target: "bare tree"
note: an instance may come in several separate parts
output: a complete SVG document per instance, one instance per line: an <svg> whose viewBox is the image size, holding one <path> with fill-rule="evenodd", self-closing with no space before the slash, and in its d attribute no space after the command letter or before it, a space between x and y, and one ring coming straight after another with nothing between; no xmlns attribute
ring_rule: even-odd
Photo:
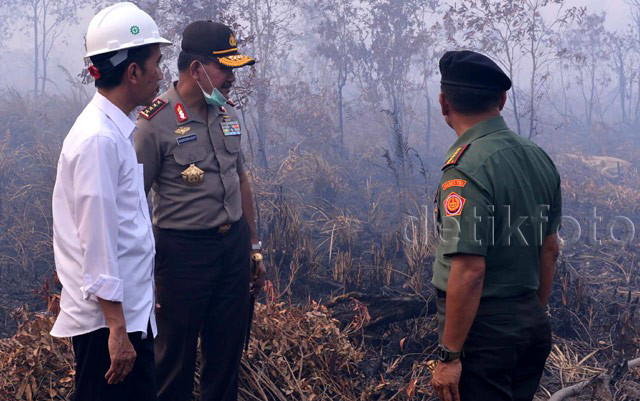
<svg viewBox="0 0 640 401"><path fill-rule="evenodd" d="M436 61L443 52L441 39L444 35L444 27L438 22L427 29L422 30L418 39L419 47L419 56L422 60L420 68L420 73L422 76L422 85L421 90L424 91L426 120L425 135L425 149L427 153L431 152L432 126L432 94L429 89L429 82L439 69ZM424 22L428 21L431 17L436 15L438 3L433 2L422 8L422 18Z"/></svg>
<svg viewBox="0 0 640 401"><path fill-rule="evenodd" d="M476 48L487 53L498 61L506 70L516 84L510 97L517 131L522 134L522 118L528 115L528 137L531 138L537 134L537 107L542 97L545 82L548 76L548 67L557 57L553 44L561 27L585 10L576 8L564 9L564 0L463 0L458 4L452 6L446 14L445 19L451 39L458 43ZM521 111L517 72L521 69L523 60L527 61L531 67L527 88L527 107L526 114ZM545 18L545 14L552 17Z"/></svg>
<svg viewBox="0 0 640 401"><path fill-rule="evenodd" d="M77 15L78 5L75 0L20 0L16 2L1 1L0 5L6 3L5 7L11 7L15 12L7 23L11 25L12 35L29 29L33 38L33 92L44 94L48 80L48 64L51 53L64 31L69 25L77 23Z"/></svg>
<svg viewBox="0 0 640 401"><path fill-rule="evenodd" d="M253 79L253 113L249 113L253 119L257 135L259 161L263 168L268 168L268 162L266 148L270 117L268 107L274 86L277 82L282 65L288 56L293 35L291 28L291 20L295 17L294 6L298 4L296 0L244 0L235 4L238 17L245 32L253 40L245 45L245 51L255 56L258 62Z"/></svg>
<svg viewBox="0 0 640 401"><path fill-rule="evenodd" d="M631 50L633 42L633 33L628 32L621 34L609 31L607 41L610 52L611 60L617 80L618 100L620 104L622 123L625 124L629 123L629 105L630 93L628 90L628 83L629 61L631 54Z"/></svg>
<svg viewBox="0 0 640 401"><path fill-rule="evenodd" d="M498 1L492 0L464 0L458 5L451 6L444 16L444 21L450 40L460 45L472 47L485 52L499 63L515 83L517 75L524 53L521 47L525 34L522 18L525 9L524 2L517 0ZM513 88L510 99L517 132L522 133L519 100L517 89Z"/></svg>
<svg viewBox="0 0 640 401"><path fill-rule="evenodd" d="M621 36L614 41L615 45L614 59L619 73L619 80L624 80L626 84L629 101L627 108L628 119L633 118L632 124L638 124L640 121L640 70L637 66L640 61L640 0L625 0L629 7L629 12L631 19L631 30L626 34ZM625 58L628 62L624 63Z"/></svg>
<svg viewBox="0 0 640 401"><path fill-rule="evenodd" d="M637 38L640 42L640 0L624 0L630 6L629 8L632 26Z"/></svg>
<svg viewBox="0 0 640 401"><path fill-rule="evenodd" d="M529 81L529 120L528 135L529 139L538 134L537 123L537 111L544 87L545 82L549 75L549 65L558 58L554 45L557 40L562 27L585 12L585 8L576 8L564 9L564 0L525 0L525 37L528 45L524 47L524 54L528 56L532 69ZM544 10L551 13L552 17L547 20L543 16ZM551 9L555 6L555 12Z"/></svg>
<svg viewBox="0 0 640 401"><path fill-rule="evenodd" d="M575 27L566 31L558 41L560 55L568 59L572 68L576 73L576 79L582 99L584 122L588 129L592 128L594 121L594 114L602 110L600 101L604 94L604 90L608 87L611 80L608 65L610 61L610 50L607 33L604 26L605 14L586 14L579 17L576 22ZM602 114L599 119L602 120Z"/></svg>
<svg viewBox="0 0 640 401"><path fill-rule="evenodd" d="M362 3L352 0L309 0L301 5L307 14L308 21L315 21L314 31L318 38L318 42L315 46L315 51L330 63L336 72L336 81L339 136L340 146L344 151L344 89L348 81L352 77L357 59L362 57L365 51L365 33L361 24L364 18L364 11Z"/></svg>
<svg viewBox="0 0 640 401"><path fill-rule="evenodd" d="M398 188L399 204L401 213L406 212L409 207L403 194L411 182L413 164L415 153L409 145L408 128L413 119L407 117L410 94L414 92L421 81L415 82L416 74L412 74L412 68L421 68L415 63L422 51L426 24L420 11L427 4L420 0L381 0L371 4L370 16L366 21L368 52L359 62L358 72L364 100L374 109L380 110L388 118L390 150L385 150L384 154L388 167L394 172Z"/></svg>

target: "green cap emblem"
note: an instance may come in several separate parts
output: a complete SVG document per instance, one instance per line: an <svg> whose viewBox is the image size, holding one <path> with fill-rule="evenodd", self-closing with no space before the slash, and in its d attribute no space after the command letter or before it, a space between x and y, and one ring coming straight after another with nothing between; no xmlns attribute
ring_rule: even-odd
<svg viewBox="0 0 640 401"><path fill-rule="evenodd" d="M140 30L138 26L134 25L132 27L131 25L130 32L134 35L136 35L140 33Z"/></svg>

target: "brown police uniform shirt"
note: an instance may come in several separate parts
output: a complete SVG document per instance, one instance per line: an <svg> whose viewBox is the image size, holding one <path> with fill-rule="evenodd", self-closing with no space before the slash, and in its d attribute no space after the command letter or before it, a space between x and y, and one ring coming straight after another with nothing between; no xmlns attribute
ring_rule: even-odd
<svg viewBox="0 0 640 401"><path fill-rule="evenodd" d="M139 163L144 164L144 180L146 194L151 190L153 210L152 217L153 224L163 229L192 230L208 229L238 221L242 215L242 206L239 179L239 175L244 171L239 119L231 106L219 107L209 106L207 122L187 108L175 88L175 81L167 91L158 97L151 106L140 112L135 133L135 147Z"/></svg>

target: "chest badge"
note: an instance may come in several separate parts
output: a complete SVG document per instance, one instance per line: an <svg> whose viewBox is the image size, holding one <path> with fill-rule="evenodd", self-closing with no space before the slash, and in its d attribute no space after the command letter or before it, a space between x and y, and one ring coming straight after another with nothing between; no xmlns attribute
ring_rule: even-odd
<svg viewBox="0 0 640 401"><path fill-rule="evenodd" d="M446 217L454 216L460 216L463 210L466 200L465 198L455 192L451 192L443 201Z"/></svg>
<svg viewBox="0 0 640 401"><path fill-rule="evenodd" d="M241 135L241 131L239 122L235 121L224 121L220 123L221 128L223 132L224 136L237 136Z"/></svg>
<svg viewBox="0 0 640 401"><path fill-rule="evenodd" d="M192 164L180 174L184 182L189 186L195 186L199 185L203 182L204 178L204 171L196 166L195 164Z"/></svg>
<svg viewBox="0 0 640 401"><path fill-rule="evenodd" d="M184 107L181 103L177 103L175 106L175 111L177 118L179 122L184 122L188 120L189 118L185 108Z"/></svg>
<svg viewBox="0 0 640 401"><path fill-rule="evenodd" d="M174 131L177 135L181 136L185 134L189 131L190 131L191 127L187 127L183 126L178 128Z"/></svg>

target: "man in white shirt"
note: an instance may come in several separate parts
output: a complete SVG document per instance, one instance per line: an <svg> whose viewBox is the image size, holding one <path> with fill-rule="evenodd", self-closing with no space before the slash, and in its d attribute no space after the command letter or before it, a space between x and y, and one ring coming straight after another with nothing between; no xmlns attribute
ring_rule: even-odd
<svg viewBox="0 0 640 401"><path fill-rule="evenodd" d="M65 139L59 160L53 196L54 251L57 274L63 286L60 303L61 311L50 334L59 337L72 337L76 363L76 382L75 401L147 401L156 399L153 339L155 332L153 272L154 242L144 190L143 167L139 164L133 147L134 121L130 113L138 106L151 104L158 91L162 75L159 65L161 57L160 46L171 43L159 35L157 26L151 17L132 3L118 3L99 12L90 22L86 36L87 50L92 63L89 69L98 91L78 118Z"/></svg>

